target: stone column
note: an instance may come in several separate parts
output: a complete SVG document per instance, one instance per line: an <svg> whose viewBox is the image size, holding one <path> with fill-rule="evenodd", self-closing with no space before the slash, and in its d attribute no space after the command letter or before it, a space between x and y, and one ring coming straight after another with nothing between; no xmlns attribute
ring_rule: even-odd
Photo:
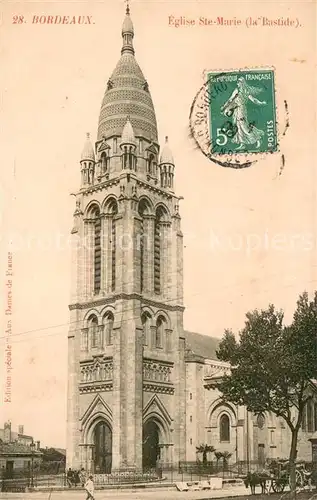
<svg viewBox="0 0 317 500"><path fill-rule="evenodd" d="M100 325L98 325L98 336L99 342L98 349L104 350L106 343L106 339L103 337L105 337L104 332L104 325L102 324Z"/></svg>
<svg viewBox="0 0 317 500"><path fill-rule="evenodd" d="M83 328L81 331L81 335L80 350L86 352L88 351L88 328Z"/></svg>
<svg viewBox="0 0 317 500"><path fill-rule="evenodd" d="M102 222L102 284L101 289L107 293L111 293L112 289L112 252L112 215L104 215Z"/></svg>
<svg viewBox="0 0 317 500"><path fill-rule="evenodd" d="M183 237L180 226L181 217L177 214L172 217L171 252L171 269L169 279L169 284L171 304L183 304Z"/></svg>
<svg viewBox="0 0 317 500"><path fill-rule="evenodd" d="M143 217L144 223L144 233L145 237L144 244L145 242L144 249L144 293L149 294L153 294L154 290L154 231L155 217L151 215L146 215Z"/></svg>
<svg viewBox="0 0 317 500"><path fill-rule="evenodd" d="M237 443L237 461L245 461L246 459L246 452L244 440L244 435L246 434L245 423L245 411L244 407L239 406L237 409L237 439L236 437Z"/></svg>
<svg viewBox="0 0 317 500"><path fill-rule="evenodd" d="M167 353L170 353L172 350L172 336L173 330L169 329L165 329L165 349Z"/></svg>
<svg viewBox="0 0 317 500"><path fill-rule="evenodd" d="M80 323L80 315L79 310L72 310L70 316L70 327L68 337L68 377L67 400L67 467L79 468L81 459L79 446L80 442L79 417L80 408L79 401L79 393L80 371L79 361L80 351L80 336L81 330L77 327Z"/></svg>
<svg viewBox="0 0 317 500"><path fill-rule="evenodd" d="M161 244L161 258L160 262L161 272L161 295L165 298L169 298L170 296L169 280L172 272L171 265L171 229L171 224L167 222L160 222L161 238L160 237Z"/></svg>
<svg viewBox="0 0 317 500"><path fill-rule="evenodd" d="M312 450L312 484L316 486L317 486L317 432L315 432L311 438L308 440L311 442Z"/></svg>
<svg viewBox="0 0 317 500"><path fill-rule="evenodd" d="M87 448L87 455L88 471L93 473L94 471L93 453L94 445L92 444L88 444Z"/></svg>
<svg viewBox="0 0 317 500"><path fill-rule="evenodd" d="M185 461L186 455L186 400L185 396L186 392L186 387L185 358L185 338L181 337L179 332L176 331L175 339L173 344L174 346L175 352L178 352L178 357L176 358L173 370L173 377L175 385L175 392L174 401L176 418L174 422L173 443L173 459L176 466L179 461ZM177 318L174 324L179 325L180 329L179 331L182 331L182 312L176 313Z"/></svg>
<svg viewBox="0 0 317 500"><path fill-rule="evenodd" d="M74 218L75 220L75 225L72 231L71 236L71 299L70 297L71 303L75 303L81 300L83 293L84 260L84 255L82 241L83 224L81 223L81 219L80 214Z"/></svg>
<svg viewBox="0 0 317 500"><path fill-rule="evenodd" d="M156 330L157 330L156 326L150 326L150 334L149 345L149 349L155 349L156 347Z"/></svg>
<svg viewBox="0 0 317 500"><path fill-rule="evenodd" d="M243 445L244 451L244 459L250 466L251 458L251 454L251 425L252 421L251 416L247 410L245 406L244 408L244 444L243 442L244 446Z"/></svg>
<svg viewBox="0 0 317 500"><path fill-rule="evenodd" d="M143 401L143 375L142 371L143 355L143 332L140 315L141 311L139 300L133 294L138 287L137 280L137 263L139 259L139 250L137 246L137 236L140 230L140 220L135 212L136 206L134 199L125 198L121 201L120 216L117 220L117 232L118 242L117 249L118 289L124 296L116 302L115 326L114 324L115 337L113 351L113 469L142 469L142 423Z"/></svg>
<svg viewBox="0 0 317 500"><path fill-rule="evenodd" d="M92 297L93 292L93 277L94 255L94 225L93 221L86 220L85 223L84 240L85 266L85 292L86 298Z"/></svg>

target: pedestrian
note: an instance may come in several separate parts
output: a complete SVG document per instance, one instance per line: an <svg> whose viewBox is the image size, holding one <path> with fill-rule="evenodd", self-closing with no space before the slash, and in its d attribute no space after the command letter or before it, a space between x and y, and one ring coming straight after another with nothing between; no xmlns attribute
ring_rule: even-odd
<svg viewBox="0 0 317 500"><path fill-rule="evenodd" d="M80 471L80 479L82 486L83 488L85 484L87 479L86 478L87 476L84 468L82 467Z"/></svg>
<svg viewBox="0 0 317 500"><path fill-rule="evenodd" d="M77 471L74 471L73 476L73 481L76 488L78 486L76 485L80 483L80 478L79 471L75 470Z"/></svg>
<svg viewBox="0 0 317 500"><path fill-rule="evenodd" d="M67 483L69 487L70 488L71 488L73 480L73 472L71 468L69 468L67 472Z"/></svg>
<svg viewBox="0 0 317 500"><path fill-rule="evenodd" d="M91 475L89 475L89 477L87 481L86 482L84 487L87 493L87 495L86 500L94 500L94 489L93 476Z"/></svg>

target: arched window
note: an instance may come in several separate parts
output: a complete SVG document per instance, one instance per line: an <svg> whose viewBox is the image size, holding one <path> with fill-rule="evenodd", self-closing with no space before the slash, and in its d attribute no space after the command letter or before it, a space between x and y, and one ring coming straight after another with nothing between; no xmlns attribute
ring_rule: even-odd
<svg viewBox="0 0 317 500"><path fill-rule="evenodd" d="M134 157L131 145L129 148L129 169L133 170L134 168Z"/></svg>
<svg viewBox="0 0 317 500"><path fill-rule="evenodd" d="M108 172L108 157L106 153L104 151L101 156L101 173L104 174Z"/></svg>
<svg viewBox="0 0 317 500"><path fill-rule="evenodd" d="M126 169L127 168L128 152L127 148L128 147L124 146L123 159L123 169Z"/></svg>
<svg viewBox="0 0 317 500"><path fill-rule="evenodd" d="M229 442L230 440L230 423L229 416L226 414L222 414L219 421L220 433L220 442Z"/></svg>
<svg viewBox="0 0 317 500"><path fill-rule="evenodd" d="M162 270L163 266L167 268L169 264L166 262L167 256L163 254L163 244L162 227L163 223L167 220L167 213L163 207L159 207L156 212L154 224L154 291L156 294L160 294L163 292L162 287Z"/></svg>
<svg viewBox="0 0 317 500"><path fill-rule="evenodd" d="M163 344L163 337L165 325L165 318L161 316L157 319L156 328L156 335L155 344L157 348L162 348Z"/></svg>
<svg viewBox="0 0 317 500"><path fill-rule="evenodd" d="M92 224L92 246L93 244L92 252L92 256L93 262L88 262L88 266L93 269L93 285L94 293L97 294L100 292L101 282L101 226L100 211L98 206L93 206L89 213L89 220L88 224Z"/></svg>
<svg viewBox="0 0 317 500"><path fill-rule="evenodd" d="M104 317L103 321L104 327L104 336L106 345L112 345L113 343L113 329L114 317L112 313L108 312Z"/></svg>
<svg viewBox="0 0 317 500"><path fill-rule="evenodd" d="M149 216L153 213L151 205L147 198L141 198L138 207L138 213L140 217L140 229L138 246L140 259L139 262L139 272L140 288L140 292L149 291L151 281L151 274L150 270L148 266L150 261L149 259L148 244L150 240L151 242L153 236L149 233L149 229L150 225Z"/></svg>
<svg viewBox="0 0 317 500"><path fill-rule="evenodd" d="M142 314L141 318L143 329L143 345L147 345L149 344L150 330L151 317L150 317L149 313L146 312Z"/></svg>
<svg viewBox="0 0 317 500"><path fill-rule="evenodd" d="M91 348L96 348L100 347L100 337L99 333L98 320L96 316L92 316L89 318L88 325L89 330L90 344Z"/></svg>
<svg viewBox="0 0 317 500"><path fill-rule="evenodd" d="M149 175L153 175L153 168L154 156L155 155L151 154L148 159L148 173Z"/></svg>
<svg viewBox="0 0 317 500"><path fill-rule="evenodd" d="M139 204L139 214L141 218L140 229L140 248L139 246L140 252L140 292L142 293L144 289L144 274L145 257L144 253L145 249L145 240L144 215L148 209L146 202L142 199Z"/></svg>
<svg viewBox="0 0 317 500"><path fill-rule="evenodd" d="M259 414L257 417L257 425L260 430L263 429L265 422L265 418L263 414Z"/></svg>

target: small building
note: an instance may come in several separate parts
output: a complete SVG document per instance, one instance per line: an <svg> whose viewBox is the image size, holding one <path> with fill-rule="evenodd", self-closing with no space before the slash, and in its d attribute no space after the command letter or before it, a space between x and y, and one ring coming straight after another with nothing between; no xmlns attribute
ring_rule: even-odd
<svg viewBox="0 0 317 500"><path fill-rule="evenodd" d="M42 453L40 450L40 441L34 441L33 437L24 434L23 426L19 426L18 432L12 432L11 427L11 422L6 422L3 429L0 429L0 462L1 476L8 479L12 478L17 474L26 475L30 473L32 466L32 460L34 468L38 467L42 459Z"/></svg>
<svg viewBox="0 0 317 500"><path fill-rule="evenodd" d="M33 437L28 435L24 434L24 426L19 424L18 428L18 432L16 432L12 431L11 426L11 422L9 421L4 423L4 428L0 430L0 441L4 442L5 443L17 442L25 445L30 446L34 441Z"/></svg>
<svg viewBox="0 0 317 500"><path fill-rule="evenodd" d="M37 469L42 459L42 453L38 450L34 449L30 446L17 443L0 443L0 458L1 474L2 478L10 479L14 477L18 474L23 476L28 475L31 471L33 459L33 467Z"/></svg>

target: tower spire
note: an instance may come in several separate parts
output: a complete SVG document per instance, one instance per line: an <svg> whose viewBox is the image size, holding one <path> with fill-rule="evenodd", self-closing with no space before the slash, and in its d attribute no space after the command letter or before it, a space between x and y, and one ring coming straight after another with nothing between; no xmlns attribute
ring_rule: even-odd
<svg viewBox="0 0 317 500"><path fill-rule="evenodd" d="M126 13L124 21L122 27L122 33L123 43L121 51L122 55L124 53L129 53L134 54L133 42L134 32L133 24L130 15L130 10L129 1L127 0L126 5Z"/></svg>

